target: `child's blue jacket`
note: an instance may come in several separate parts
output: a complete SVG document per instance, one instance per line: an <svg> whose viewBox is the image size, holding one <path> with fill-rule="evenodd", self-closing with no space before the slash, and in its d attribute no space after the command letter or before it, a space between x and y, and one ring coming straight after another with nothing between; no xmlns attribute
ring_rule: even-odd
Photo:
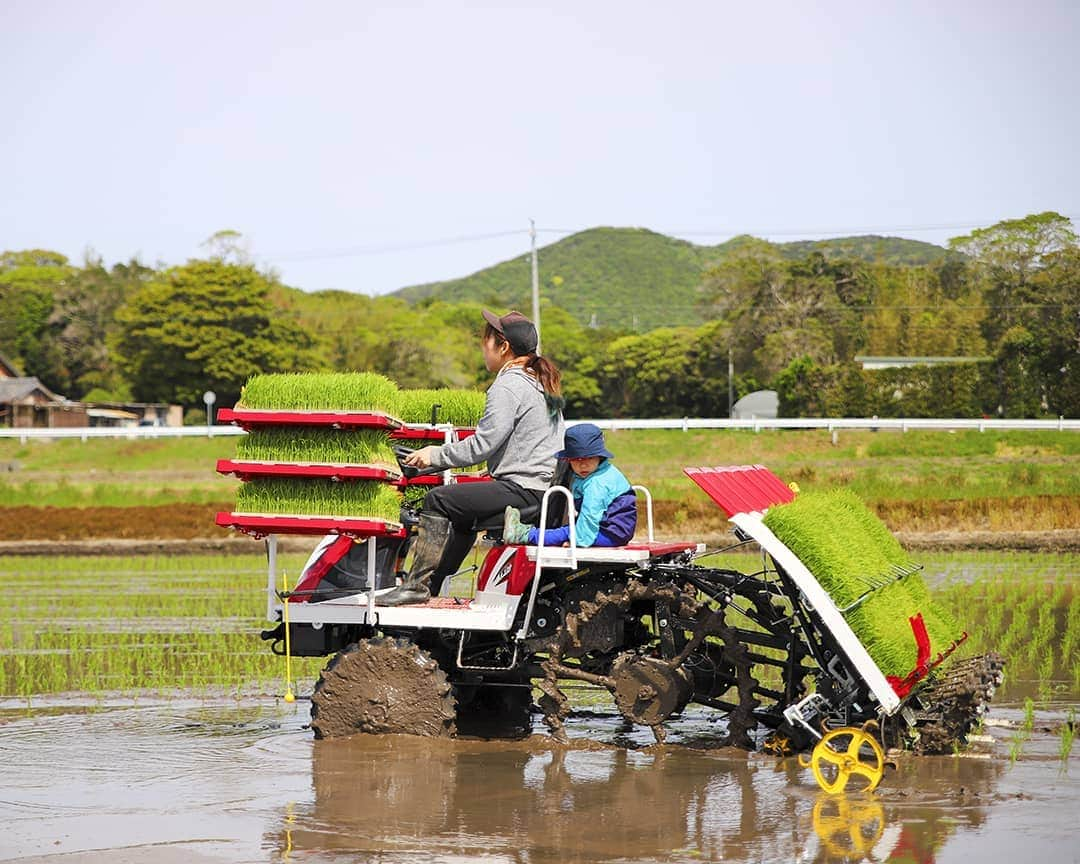
<svg viewBox="0 0 1080 864"><path fill-rule="evenodd" d="M577 516L575 523L577 545L583 547L598 545L605 546L626 545L634 535L637 519L636 496L627 479L610 460L604 458L596 471L585 478L574 476L570 486ZM546 546L561 545L569 540L569 526L546 530L544 542ZM538 529L530 530L529 544L538 542Z"/></svg>

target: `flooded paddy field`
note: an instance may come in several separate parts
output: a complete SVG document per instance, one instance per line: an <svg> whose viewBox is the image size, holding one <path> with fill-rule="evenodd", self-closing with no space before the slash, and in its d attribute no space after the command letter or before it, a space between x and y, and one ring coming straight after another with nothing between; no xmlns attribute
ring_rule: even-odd
<svg viewBox="0 0 1080 864"><path fill-rule="evenodd" d="M533 735L520 741L432 740L395 736L313 741L307 697L323 660L293 661L298 702L282 702L284 665L257 638L265 614L265 564L258 555L208 558L0 558L10 614L0 625L0 817L0 860L65 862L340 861L886 861L1080 861L1074 815L1080 808L1080 767L1070 732L1080 700L1077 672L1076 556L992 554L922 556L931 583L969 629L971 651L1000 650L1009 658L1006 681L972 752L960 756L899 758L876 793L827 797L797 762L715 746L724 731L706 709L695 709L670 722L668 744L656 748L650 730L630 728L595 691L576 691L569 746L554 744L535 714ZM303 557L280 562L295 577Z"/></svg>
<svg viewBox="0 0 1080 864"><path fill-rule="evenodd" d="M1080 768L1075 754L1063 762L1054 728L1063 718L1059 711L1041 713L1020 754L1010 756L1010 740L1023 726L1022 711L997 708L979 756L902 758L874 794L827 796L795 761L707 746L716 734L707 718L689 713L674 724L672 742L659 748L626 731L619 717L598 711L572 725L572 741L564 747L539 734L522 741L431 740L404 736L365 736L315 742L307 728L307 703L177 700L99 706L87 713L60 706L31 715L8 707L0 724L0 754L4 761L0 858L28 862L176 862L347 861L414 862L771 861L1077 862L1075 815L1080 804Z"/></svg>

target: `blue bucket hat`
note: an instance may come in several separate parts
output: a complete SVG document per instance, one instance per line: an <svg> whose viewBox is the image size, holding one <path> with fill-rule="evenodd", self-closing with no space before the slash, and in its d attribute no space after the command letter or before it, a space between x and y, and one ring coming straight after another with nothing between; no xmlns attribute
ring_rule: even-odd
<svg viewBox="0 0 1080 864"><path fill-rule="evenodd" d="M614 458L614 454L606 449L602 431L596 425L589 423L582 423L569 428L565 434L564 449L555 454L557 458L567 459L576 458L585 458L595 456L610 458Z"/></svg>

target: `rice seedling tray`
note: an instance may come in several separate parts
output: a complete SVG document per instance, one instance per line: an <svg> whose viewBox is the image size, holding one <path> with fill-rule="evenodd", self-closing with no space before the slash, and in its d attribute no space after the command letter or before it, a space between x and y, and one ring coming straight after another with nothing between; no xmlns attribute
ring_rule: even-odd
<svg viewBox="0 0 1080 864"><path fill-rule="evenodd" d="M243 481L256 477L299 477L331 479L337 481L359 480L393 482L402 479L400 471L377 465L358 465L330 463L277 462L257 460L242 460L222 459L217 462L217 472L224 475L232 475Z"/></svg>
<svg viewBox="0 0 1080 864"><path fill-rule="evenodd" d="M218 412L218 420L225 423L233 423L247 430L254 427L275 426L327 426L338 429L375 429L398 430L403 426L403 422L383 412L357 411L289 410L236 408L231 409L223 408Z"/></svg>
<svg viewBox="0 0 1080 864"><path fill-rule="evenodd" d="M393 440L426 441L433 441L443 443L446 439L445 429L426 427L421 428L405 426L393 430L389 433L389 437ZM453 432L453 440L460 440L471 436L476 433L474 427L454 427Z"/></svg>
<svg viewBox="0 0 1080 864"><path fill-rule="evenodd" d="M214 520L218 526L234 529L258 539L274 534L313 535L339 534L359 539L371 537L405 537L405 530L401 523L381 519L326 515L262 514L220 511Z"/></svg>

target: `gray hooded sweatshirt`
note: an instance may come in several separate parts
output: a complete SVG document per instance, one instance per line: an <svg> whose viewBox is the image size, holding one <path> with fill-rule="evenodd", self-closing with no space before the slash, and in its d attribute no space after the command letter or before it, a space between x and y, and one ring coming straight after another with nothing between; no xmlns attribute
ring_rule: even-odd
<svg viewBox="0 0 1080 864"><path fill-rule="evenodd" d="M525 488L543 491L550 485L557 461L554 454L562 449L565 426L561 412L551 417L546 403L543 390L537 379L519 367L509 367L499 373L487 392L485 410L473 435L460 441L444 445L433 454L432 466L437 468L466 467L486 461L489 472L494 479L512 481Z"/></svg>

